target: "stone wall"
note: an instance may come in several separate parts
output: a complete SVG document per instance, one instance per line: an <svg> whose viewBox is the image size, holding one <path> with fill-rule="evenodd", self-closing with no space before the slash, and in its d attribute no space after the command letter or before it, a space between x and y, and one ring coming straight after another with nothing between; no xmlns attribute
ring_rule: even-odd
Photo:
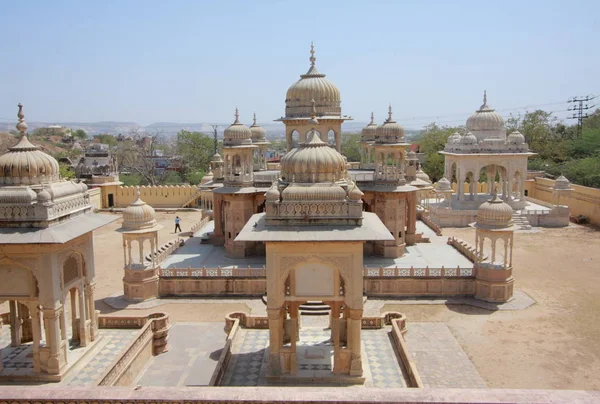
<svg viewBox="0 0 600 404"><path fill-rule="evenodd" d="M165 186L140 186L140 196L145 202L155 208L180 208L186 205L194 202L196 198L200 199L200 191L198 187L193 185L167 185ZM136 187L130 186L109 185L101 187L102 197L102 208L109 208L108 196L112 195L114 206L116 208L125 208L135 201L137 197L136 192Z"/></svg>
<svg viewBox="0 0 600 404"><path fill-rule="evenodd" d="M93 209L98 209L98 210L102 208L102 201L101 190L98 188L92 188L87 191L89 196L90 204L91 205Z"/></svg>
<svg viewBox="0 0 600 404"><path fill-rule="evenodd" d="M72 387L60 389L42 386L31 388L24 388L20 386L3 386L0 404L24 404L33 403L56 404L72 403L135 404L167 403L174 404L207 404L211 403L252 404L267 403L282 404L319 403L344 404L390 403L404 404L455 403L475 404L494 403L499 404L552 403L565 403L578 404L600 402L600 391L554 390L469 389L441 389L361 388L349 390L337 387L285 387L237 387L233 389L208 387L145 387L138 389L119 387Z"/></svg>
<svg viewBox="0 0 600 404"><path fill-rule="evenodd" d="M591 224L600 225L600 189L571 184L573 190L568 197L560 200L561 205L565 204L569 206L571 216L577 216L582 215L586 217ZM525 188L528 192L528 196L547 203L553 203L552 187L554 186L555 180L545 178L537 177L526 181Z"/></svg>

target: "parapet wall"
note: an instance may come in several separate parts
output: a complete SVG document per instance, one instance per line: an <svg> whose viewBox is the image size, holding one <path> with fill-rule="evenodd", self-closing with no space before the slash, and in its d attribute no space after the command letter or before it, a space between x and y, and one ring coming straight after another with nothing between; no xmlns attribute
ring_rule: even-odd
<svg viewBox="0 0 600 404"><path fill-rule="evenodd" d="M193 185L163 185L158 186L140 186L140 195L143 200L154 208L180 208L188 206L186 205L194 206L197 199L200 199L201 195L199 188ZM102 208L109 208L111 198L114 208L125 208L135 201L137 197L137 187L131 186L108 185L100 188L102 193Z"/></svg>
<svg viewBox="0 0 600 404"><path fill-rule="evenodd" d="M600 226L600 189L571 184L572 191L568 197L560 200L560 205L568 205L570 209L570 216L576 216L582 215L587 218L589 222ZM555 180L546 178L537 177L526 181L525 188L529 197L548 203L553 203L553 199L552 188L555 184Z"/></svg>

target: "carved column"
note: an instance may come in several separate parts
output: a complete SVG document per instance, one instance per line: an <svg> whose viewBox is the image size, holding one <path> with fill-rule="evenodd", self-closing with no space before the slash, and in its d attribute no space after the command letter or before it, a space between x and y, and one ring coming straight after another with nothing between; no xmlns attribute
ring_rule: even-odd
<svg viewBox="0 0 600 404"><path fill-rule="evenodd" d="M67 363L66 350L66 344L63 344L62 341L59 320L62 308L53 309L42 309L46 340L46 345L39 350L44 352L44 360L41 361L41 369L50 374L59 374L62 367Z"/></svg>
<svg viewBox="0 0 600 404"><path fill-rule="evenodd" d="M17 307L17 301L11 300L10 302L9 300L10 316L11 344L12 347L17 347L21 345L22 336L21 321L19 315L19 311Z"/></svg>
<svg viewBox="0 0 600 404"><path fill-rule="evenodd" d="M350 320L350 328L349 326L350 334L348 337L348 346L351 351L349 375L353 376L361 376L363 371L362 369L361 346L361 324L363 309L349 309Z"/></svg>
<svg viewBox="0 0 600 404"><path fill-rule="evenodd" d="M88 310L90 321L89 337L90 341L95 341L98 331L98 327L95 309L94 293L95 287L95 282L86 285L85 290L88 303Z"/></svg>
<svg viewBox="0 0 600 404"><path fill-rule="evenodd" d="M281 362L280 355L283 338L282 331L283 333L283 325L281 308L268 308L267 312L269 324L269 360L272 374L277 375L281 374Z"/></svg>
<svg viewBox="0 0 600 404"><path fill-rule="evenodd" d="M88 345L89 341L89 334L87 330L87 318L86 307L85 294L83 286L78 287L79 305L79 315L80 313L79 322L79 340L80 346L84 347Z"/></svg>

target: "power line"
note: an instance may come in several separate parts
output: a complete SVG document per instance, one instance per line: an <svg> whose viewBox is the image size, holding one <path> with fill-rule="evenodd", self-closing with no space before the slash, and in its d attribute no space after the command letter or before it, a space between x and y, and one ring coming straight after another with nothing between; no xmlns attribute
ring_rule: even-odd
<svg viewBox="0 0 600 404"><path fill-rule="evenodd" d="M593 95L586 95L588 96L573 97L566 102L571 103L575 103L567 110L575 112L572 115L567 117L567 119L578 119L577 128L577 133L580 137L582 130L583 119L590 117L586 110L592 109L596 106L587 103L597 97Z"/></svg>

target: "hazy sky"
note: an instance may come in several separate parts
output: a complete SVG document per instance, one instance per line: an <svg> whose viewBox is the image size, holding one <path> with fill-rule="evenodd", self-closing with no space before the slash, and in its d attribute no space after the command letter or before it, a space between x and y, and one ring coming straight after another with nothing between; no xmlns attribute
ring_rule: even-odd
<svg viewBox="0 0 600 404"><path fill-rule="evenodd" d="M132 121L144 124L155 122L231 122L236 104L244 122L250 123L253 110L263 123L282 116L286 90L309 66L310 40L315 42L317 66L341 91L343 112L359 121L367 121L371 110L381 122L391 101L397 120L407 128L417 128L432 120L451 125L463 123L467 116L481 104L482 91L487 88L489 104L508 116L510 108L541 105L549 111L566 110L569 97L594 93L600 95L600 1L398 1L260 1L20 1L0 0L0 121L15 120L17 102L25 103L27 120L53 122L76 121Z"/></svg>

